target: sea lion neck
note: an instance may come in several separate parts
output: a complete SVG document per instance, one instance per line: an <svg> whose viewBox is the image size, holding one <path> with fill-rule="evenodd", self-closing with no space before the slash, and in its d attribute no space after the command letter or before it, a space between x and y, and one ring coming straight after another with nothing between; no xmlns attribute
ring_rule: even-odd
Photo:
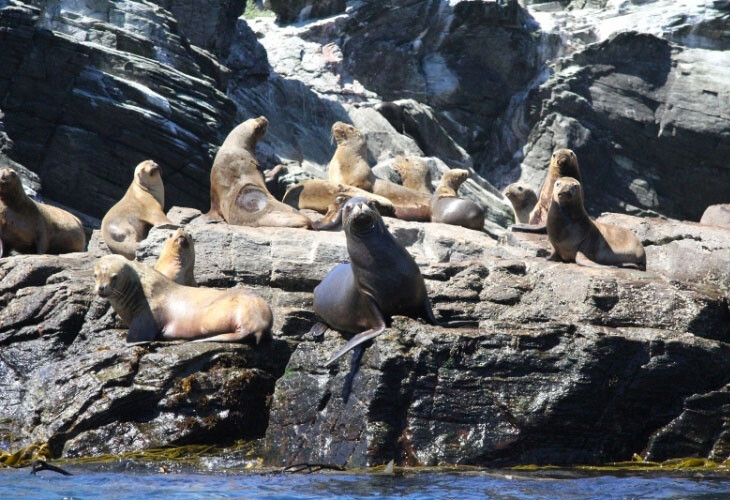
<svg viewBox="0 0 730 500"><path fill-rule="evenodd" d="M0 201L4 202L7 206L16 207L31 204L32 200L27 195L22 188L22 184L18 183L18 185L10 186L0 193Z"/></svg>
<svg viewBox="0 0 730 500"><path fill-rule="evenodd" d="M146 195L151 195L164 209L164 185L160 180L153 185L152 186L146 185L140 181L136 176L129 189L132 193L138 197Z"/></svg>

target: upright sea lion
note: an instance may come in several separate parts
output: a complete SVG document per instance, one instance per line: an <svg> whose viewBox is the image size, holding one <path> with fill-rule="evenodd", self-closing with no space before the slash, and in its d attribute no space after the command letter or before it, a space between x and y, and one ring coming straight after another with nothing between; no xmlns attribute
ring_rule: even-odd
<svg viewBox="0 0 730 500"><path fill-rule="evenodd" d="M56 254L83 251L86 244L86 238L81 221L70 213L59 208L34 201L24 192L21 179L17 172L10 168L1 168L0 173L0 258L14 250L21 253Z"/></svg>
<svg viewBox="0 0 730 500"><path fill-rule="evenodd" d="M553 198L548 212L547 225L548 236L554 250L549 259L593 267L630 267L646 270L646 257L644 249L638 238L629 230L612 225L592 221L584 209L582 188L578 180L568 177L557 179L554 185Z"/></svg>
<svg viewBox="0 0 730 500"><path fill-rule="evenodd" d="M720 227L730 228L730 204L710 205L704 212L700 220L700 224L712 225Z"/></svg>
<svg viewBox="0 0 730 500"><path fill-rule="evenodd" d="M127 342L163 340L196 340L230 342L238 342L251 337L258 343L264 338L270 337L272 322L272 312L264 300L256 294L240 289L223 290L179 285L148 266L139 262L129 261L118 255L107 255L98 260L94 269L96 295L109 300L114 310L128 327Z"/></svg>
<svg viewBox="0 0 730 500"><path fill-rule="evenodd" d="M577 158L574 152L569 149L559 149L552 154L548 171L547 176L542 186L537 203L530 214L529 224L516 224L512 226L512 230L541 233L545 233L546 229L547 214L552 201L553 186L556 180L562 177L571 177L581 182L580 171Z"/></svg>
<svg viewBox="0 0 730 500"><path fill-rule="evenodd" d="M412 156L405 156L397 155L392 168L400 175L404 187L429 195L433 193L432 183L430 171L427 164L422 159Z"/></svg>
<svg viewBox="0 0 730 500"><path fill-rule="evenodd" d="M331 183L349 185L372 193L375 177L367 161L367 144L364 134L354 126L341 122L337 122L332 125L332 134L337 144L337 148L328 166L328 179Z"/></svg>
<svg viewBox="0 0 730 500"><path fill-rule="evenodd" d="M403 315L415 318L424 318L432 324L440 324L435 318L427 296L424 281L416 262L401 244L397 242L387 229L374 205L364 198L355 197L347 201L341 209L342 222L346 237L350 263L337 265L314 290L314 311L330 327L343 332L356 334L345 346L334 354L326 364L330 364L352 349L382 333L390 322L393 315Z"/></svg>
<svg viewBox="0 0 730 500"><path fill-rule="evenodd" d="M171 237L167 239L161 251L154 269L173 281L181 285L192 286L197 286L194 277L195 252L192 238L188 232L183 228L179 228Z"/></svg>
<svg viewBox="0 0 730 500"><path fill-rule="evenodd" d="M310 228L311 221L291 207L275 199L266 188L265 180L255 156L256 145L266 132L268 125L267 119L263 116L243 122L231 131L216 155L211 172L211 208L207 215L212 218L224 219L229 224L255 226L291 227Z"/></svg>
<svg viewBox="0 0 730 500"><path fill-rule="evenodd" d="M468 171L461 169L451 169L443 174L439 185L431 199L431 221L455 225L477 230L484 229L484 210L477 204L470 200L458 198L458 189L468 177Z"/></svg>
<svg viewBox="0 0 730 500"><path fill-rule="evenodd" d="M171 222L164 213L164 188L161 175L161 170L157 163L150 159L139 164L135 169L133 181L120 201L115 204L104 216L101 226L102 238L112 252L122 255L131 260L135 258L137 244L146 238L152 226Z"/></svg>
<svg viewBox="0 0 730 500"><path fill-rule="evenodd" d="M522 183L514 183L507 186L504 191L504 194L512 204L516 224L517 223L529 223L530 214L537 202L537 196L534 190L526 184Z"/></svg>

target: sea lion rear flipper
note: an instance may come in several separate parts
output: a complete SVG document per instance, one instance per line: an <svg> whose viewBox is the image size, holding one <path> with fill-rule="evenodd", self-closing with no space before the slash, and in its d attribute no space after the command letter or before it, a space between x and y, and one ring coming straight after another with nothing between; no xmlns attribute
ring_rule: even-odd
<svg viewBox="0 0 730 500"><path fill-rule="evenodd" d="M547 227L545 223L539 224L527 224L521 223L519 224L514 224L510 226L511 232L522 232L542 234L547 234Z"/></svg>
<svg viewBox="0 0 730 500"><path fill-rule="evenodd" d="M339 350L325 363L325 367L329 366L346 353L367 341L372 339L384 332L386 327L383 323L381 326L367 330L356 335L351 339L347 343L344 347Z"/></svg>
<svg viewBox="0 0 730 500"><path fill-rule="evenodd" d="M599 268L604 268L602 269L613 267L611 266L603 265L595 262L585 256L582 252L578 251L575 257L575 263L582 266L586 267Z"/></svg>
<svg viewBox="0 0 730 500"><path fill-rule="evenodd" d="M430 324L447 328L470 327L479 327L479 321L473 320L459 320L446 322L442 322L436 319L428 297L424 298L424 312L425 318Z"/></svg>
<svg viewBox="0 0 730 500"><path fill-rule="evenodd" d="M126 339L127 343L142 342L148 342L156 340L159 332L154 321L150 314L137 316L133 319L129 327Z"/></svg>

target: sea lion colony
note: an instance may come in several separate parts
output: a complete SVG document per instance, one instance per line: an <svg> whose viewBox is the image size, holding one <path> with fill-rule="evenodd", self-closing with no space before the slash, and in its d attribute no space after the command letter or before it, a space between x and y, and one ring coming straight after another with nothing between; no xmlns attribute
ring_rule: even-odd
<svg viewBox="0 0 730 500"><path fill-rule="evenodd" d="M211 208L204 218L240 225L291 227L306 230L344 230L350 262L336 266L314 290L315 313L329 327L354 337L326 363L330 364L351 349L358 348L387 329L392 315L401 314L439 324L431 308L420 270L410 254L389 232L382 216L459 225L475 230L484 230L484 209L475 202L458 197L458 190L469 174L465 169L446 171L433 195L429 168L420 158L396 157L394 168L403 180L402 186L375 177L366 159L367 143L365 135L355 127L338 121L331 129L338 146L329 165L328 179L313 179L290 187L281 203L270 194L255 155L256 145L266 133L268 121L262 116L245 121L230 132L212 164L210 188ZM222 290L196 287L193 271L195 256L193 240L184 228L179 228L165 244L154 269L134 260L137 244L144 239L152 226L171 223L164 212L164 190L161 167L150 159L137 165L125 196L108 211L101 224L102 237L112 254L99 259L94 269L96 294L107 299L129 329L127 339L131 342L180 339L237 342L252 338L257 342L270 337L273 314L264 300L255 293L239 289ZM586 213L577 156L569 148L554 151L539 197L525 184L510 184L504 194L513 204L517 231L546 232L554 251L548 259L596 267L630 267L646 270L646 255L639 239L626 229L593 221ZM64 210L33 201L23 191L19 176L9 168L0 169L0 256L16 253L59 253L83 251L86 241L80 221ZM324 219L314 222L298 211L306 208L325 214ZM708 216L709 223L725 222L725 210Z"/></svg>

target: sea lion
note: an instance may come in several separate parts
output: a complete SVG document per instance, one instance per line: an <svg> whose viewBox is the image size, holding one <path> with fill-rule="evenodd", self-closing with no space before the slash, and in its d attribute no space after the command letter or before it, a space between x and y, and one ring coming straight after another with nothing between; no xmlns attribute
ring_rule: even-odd
<svg viewBox="0 0 730 500"><path fill-rule="evenodd" d="M195 252L192 238L188 232L183 228L179 228L171 237L166 240L155 265L154 269L173 281L181 285L192 286L197 286L194 277Z"/></svg>
<svg viewBox="0 0 730 500"><path fill-rule="evenodd" d="M568 177L557 179L554 185L553 199L548 212L547 225L548 236L554 250L549 260L569 262L592 267L629 267L646 270L646 255L640 240L630 231L620 227L591 220L584 208L582 188L578 180Z"/></svg>
<svg viewBox="0 0 730 500"><path fill-rule="evenodd" d="M547 176L541 188L537 203L531 211L528 224L516 224L511 227L512 230L527 232L546 233L546 228L547 214L552 201L553 186L557 179L563 177L571 177L581 182L580 172L577 157L573 151L569 149L560 149L552 153Z"/></svg>
<svg viewBox="0 0 730 500"><path fill-rule="evenodd" d="M337 144L337 148L328 166L328 179L331 183L349 185L372 193L375 177L366 160L367 156L367 144L364 134L355 127L338 121L332 125L331 132Z"/></svg>
<svg viewBox="0 0 730 500"><path fill-rule="evenodd" d="M537 202L537 196L534 190L526 184L522 183L514 183L507 186L503 193L512 204L515 222L527 224L532 210Z"/></svg>
<svg viewBox="0 0 730 500"><path fill-rule="evenodd" d="M392 168L400 175L404 187L429 195L433 193L432 181L430 171L427 164L421 158L410 156L405 156L397 155Z"/></svg>
<svg viewBox="0 0 730 500"><path fill-rule="evenodd" d="M727 228L730 228L730 204L710 205L704 212L700 220L700 224L711 225Z"/></svg>
<svg viewBox="0 0 730 500"><path fill-rule="evenodd" d="M251 226L295 227L304 228L311 228L311 221L291 207L275 199L266 188L265 179L255 156L256 145L266 132L269 120L262 116L241 123L230 132L216 155L211 172L210 190L211 207L207 215L210 218L225 220L228 224Z"/></svg>
<svg viewBox="0 0 730 500"><path fill-rule="evenodd" d="M290 186L283 198L283 202L300 209L309 209L322 213L326 213L335 201L338 196L357 197L364 197L376 203L380 214L386 216L391 216L395 214L395 210L390 200L355 187L341 184L337 184L321 179L310 179L297 184Z"/></svg>
<svg viewBox="0 0 730 500"><path fill-rule="evenodd" d="M34 201L24 192L19 174L11 168L1 168L0 173L0 257L7 255L13 250L21 253L56 254L83 251L86 244L86 237L82 224L79 219L70 213L57 207Z"/></svg>
<svg viewBox="0 0 730 500"><path fill-rule="evenodd" d="M158 164L151 160L146 160L136 166L133 180L122 199L118 202L107 212L102 221L101 228L102 237L111 252L122 255L131 260L135 258L137 244L146 238L152 226L165 223L171 223L163 211L164 203L164 189L161 173L161 169Z"/></svg>
<svg viewBox="0 0 730 500"><path fill-rule="evenodd" d="M257 343L270 336L273 318L271 310L261 297L251 292L240 289L223 290L179 285L145 264L127 260L117 255L107 255L98 260L94 269L96 295L109 300L114 310L128 327L127 342L163 340L195 340L229 342L238 342L252 337Z"/></svg>
<svg viewBox="0 0 730 500"><path fill-rule="evenodd" d="M313 228L317 230L338 230L341 226L342 216L341 218L343 205L352 197L342 194L344 195L338 195L328 209L324 217L319 221L313 223Z"/></svg>
<svg viewBox="0 0 730 500"><path fill-rule="evenodd" d="M348 200L341 209L342 222L346 237L350 263L336 265L314 290L314 311L330 327L343 332L357 334L327 361L326 366L331 364L347 352L382 333L390 322L393 315L402 315L414 318L422 318L435 325L441 324L436 319L427 296L424 280L414 259L406 250L389 232L374 205L365 198L356 197ZM447 326L460 326L467 323L452 323Z"/></svg>
<svg viewBox="0 0 730 500"><path fill-rule="evenodd" d="M484 229L484 210L477 204L470 200L458 198L458 189L468 177L468 171L461 169L451 169L443 174L438 187L432 197L430 205L431 215L431 221L461 226L471 229L480 230Z"/></svg>

